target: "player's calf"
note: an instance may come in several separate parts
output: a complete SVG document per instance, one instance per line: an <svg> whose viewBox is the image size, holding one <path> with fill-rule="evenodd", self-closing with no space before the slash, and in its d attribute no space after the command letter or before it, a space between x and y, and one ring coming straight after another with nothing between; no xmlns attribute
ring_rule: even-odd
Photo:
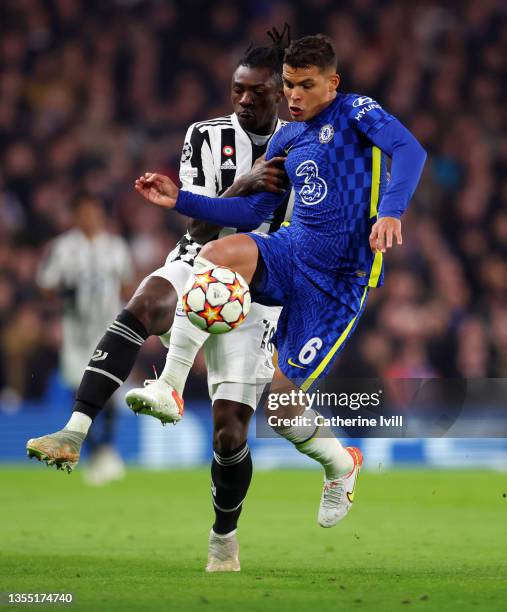
<svg viewBox="0 0 507 612"><path fill-rule="evenodd" d="M252 477L252 462L249 448L246 441L249 422L253 411L248 405L226 399L215 399L213 405L214 427L214 451L211 469L212 487L212 498L215 515L215 520L210 534L208 564L206 568L207 572L224 571L239 571L238 546L236 536L237 524Z"/></svg>
<svg viewBox="0 0 507 612"><path fill-rule="evenodd" d="M147 335L163 335L171 328L178 298L177 292L172 284L164 278L157 276L148 276L140 285L126 306L126 310L142 323L146 331Z"/></svg>

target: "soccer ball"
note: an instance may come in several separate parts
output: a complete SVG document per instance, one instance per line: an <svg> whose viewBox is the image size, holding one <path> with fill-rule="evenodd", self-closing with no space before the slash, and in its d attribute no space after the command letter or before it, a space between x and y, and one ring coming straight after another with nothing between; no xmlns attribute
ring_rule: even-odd
<svg viewBox="0 0 507 612"><path fill-rule="evenodd" d="M251 297L248 285L241 275L221 266L216 266L202 273L191 275L184 288L182 300L184 311L191 322L200 329L213 334L219 334L228 332L237 327L243 322L250 309L251 303Z"/></svg>

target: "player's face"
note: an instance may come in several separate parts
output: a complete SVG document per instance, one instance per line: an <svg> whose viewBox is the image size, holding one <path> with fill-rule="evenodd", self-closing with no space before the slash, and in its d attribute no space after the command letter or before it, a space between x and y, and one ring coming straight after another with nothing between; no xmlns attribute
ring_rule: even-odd
<svg viewBox="0 0 507 612"><path fill-rule="evenodd" d="M105 212L100 203L99 203L92 199L83 199L80 203L76 211L76 225L87 235L92 236L103 230L106 225L106 219Z"/></svg>
<svg viewBox="0 0 507 612"><path fill-rule="evenodd" d="M251 68L244 66L239 66L232 77L231 99L234 110L243 129L256 134L271 134L278 116L278 106L283 96L282 90L268 68Z"/></svg>
<svg viewBox="0 0 507 612"><path fill-rule="evenodd" d="M316 66L311 66L303 68L296 68L283 64L283 78L284 94L287 99L290 115L296 121L306 121L315 116L327 107L336 96L336 92L340 79L334 70L323 70Z"/></svg>

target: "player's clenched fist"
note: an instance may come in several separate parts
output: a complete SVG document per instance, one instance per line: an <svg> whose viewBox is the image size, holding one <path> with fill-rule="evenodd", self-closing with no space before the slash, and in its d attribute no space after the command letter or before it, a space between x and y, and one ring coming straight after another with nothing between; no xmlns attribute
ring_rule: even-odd
<svg viewBox="0 0 507 612"><path fill-rule="evenodd" d="M375 224L372 227L369 239L370 248L374 252L380 252L385 253L387 249L392 247L393 243L393 236L395 237L398 245L402 245L401 222L399 219L392 217L384 217L377 220Z"/></svg>
<svg viewBox="0 0 507 612"><path fill-rule="evenodd" d="M144 197L151 202L164 207L171 208L175 206L178 196L179 190L174 183L169 177L159 174L146 172L135 181L135 189Z"/></svg>

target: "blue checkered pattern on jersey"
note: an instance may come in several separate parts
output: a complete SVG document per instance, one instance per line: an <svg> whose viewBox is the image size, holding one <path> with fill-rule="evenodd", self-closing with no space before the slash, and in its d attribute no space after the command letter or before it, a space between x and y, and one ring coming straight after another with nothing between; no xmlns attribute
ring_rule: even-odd
<svg viewBox="0 0 507 612"><path fill-rule="evenodd" d="M268 150L268 157L287 154L286 169L296 194L296 199L291 227L298 246L294 255L300 268L318 271L319 285L331 292L337 276L362 284L368 284L374 260L368 239L375 218L370 219L373 167L373 144L368 137L394 119L371 99L353 94L339 94L330 106L310 121L290 124L276 134ZM379 202L385 189L387 181L385 156L381 154L379 176Z"/></svg>

